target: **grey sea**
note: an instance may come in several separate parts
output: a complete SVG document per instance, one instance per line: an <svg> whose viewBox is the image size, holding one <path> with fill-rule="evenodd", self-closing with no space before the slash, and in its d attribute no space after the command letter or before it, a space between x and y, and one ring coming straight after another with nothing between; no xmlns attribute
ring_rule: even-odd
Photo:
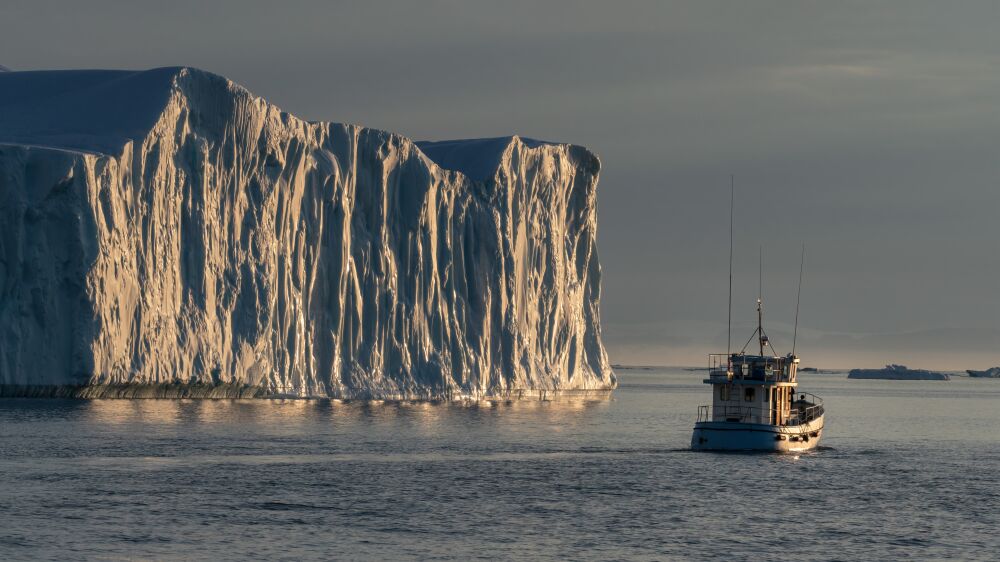
<svg viewBox="0 0 1000 562"><path fill-rule="evenodd" d="M847 380L844 374L804 374L802 388L825 398L828 421L821 449L804 455L690 453L687 449L697 406L709 401L703 373L675 369L619 370L621 385L609 401L563 401L481 405L307 401L122 401L0 400L0 560L373 559L695 559L760 560L998 559L1000 544L1000 381L957 377L947 382Z"/></svg>

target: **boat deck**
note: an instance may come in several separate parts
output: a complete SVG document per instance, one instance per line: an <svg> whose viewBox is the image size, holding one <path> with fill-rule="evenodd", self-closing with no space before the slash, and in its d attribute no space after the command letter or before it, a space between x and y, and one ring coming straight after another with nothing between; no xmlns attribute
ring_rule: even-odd
<svg viewBox="0 0 1000 562"><path fill-rule="evenodd" d="M753 406L731 405L716 407L709 405L698 406L698 422L714 422L749 423L753 420L762 420L773 419L773 409L765 409ZM782 426L798 426L812 421L823 416L825 411L822 399L810 393L800 392L795 394L798 398L791 403L791 409L781 422L767 425Z"/></svg>

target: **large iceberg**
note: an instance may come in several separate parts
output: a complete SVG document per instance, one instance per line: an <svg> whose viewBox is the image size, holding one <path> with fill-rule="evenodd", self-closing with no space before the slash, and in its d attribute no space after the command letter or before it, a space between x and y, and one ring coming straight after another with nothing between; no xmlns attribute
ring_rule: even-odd
<svg viewBox="0 0 1000 562"><path fill-rule="evenodd" d="M0 394L99 396L311 396L353 398L472 398L532 396L556 392L607 392L617 384L601 340L599 308L601 274L596 245L598 158L583 147L512 138L417 143L396 134L353 125L303 121L222 77L190 68L163 68L146 71L0 72Z"/></svg>

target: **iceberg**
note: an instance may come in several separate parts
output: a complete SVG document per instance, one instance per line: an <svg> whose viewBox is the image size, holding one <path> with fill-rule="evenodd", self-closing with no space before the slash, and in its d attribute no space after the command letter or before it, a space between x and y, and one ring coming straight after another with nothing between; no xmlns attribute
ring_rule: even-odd
<svg viewBox="0 0 1000 562"><path fill-rule="evenodd" d="M596 244L599 159L583 147L516 137L418 143L399 135L356 125L302 121L223 77L190 67L136 71L41 71L0 73L0 394L87 396L273 396L399 399L530 397L565 393L606 393L617 385L601 339L600 312L601 271Z"/></svg>
<svg viewBox="0 0 1000 562"><path fill-rule="evenodd" d="M950 380L950 376L946 373L935 372L921 369L910 369L903 365L891 364L882 369L851 369L847 378L856 379L876 379L899 380Z"/></svg>

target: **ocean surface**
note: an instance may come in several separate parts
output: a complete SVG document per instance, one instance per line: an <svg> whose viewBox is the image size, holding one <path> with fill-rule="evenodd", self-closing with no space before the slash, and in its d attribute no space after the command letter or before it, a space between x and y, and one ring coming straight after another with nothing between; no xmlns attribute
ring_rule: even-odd
<svg viewBox="0 0 1000 562"><path fill-rule="evenodd" d="M697 406L711 401L702 371L618 370L621 386L608 401L523 402L497 405L336 403L328 401L138 401L0 400L0 560L247 559L700 559L757 560L998 559L1000 550L1000 380L902 381L847 380L845 374L804 374L802 388L826 399L827 419L821 450L801 455L693 453L687 450Z"/></svg>

